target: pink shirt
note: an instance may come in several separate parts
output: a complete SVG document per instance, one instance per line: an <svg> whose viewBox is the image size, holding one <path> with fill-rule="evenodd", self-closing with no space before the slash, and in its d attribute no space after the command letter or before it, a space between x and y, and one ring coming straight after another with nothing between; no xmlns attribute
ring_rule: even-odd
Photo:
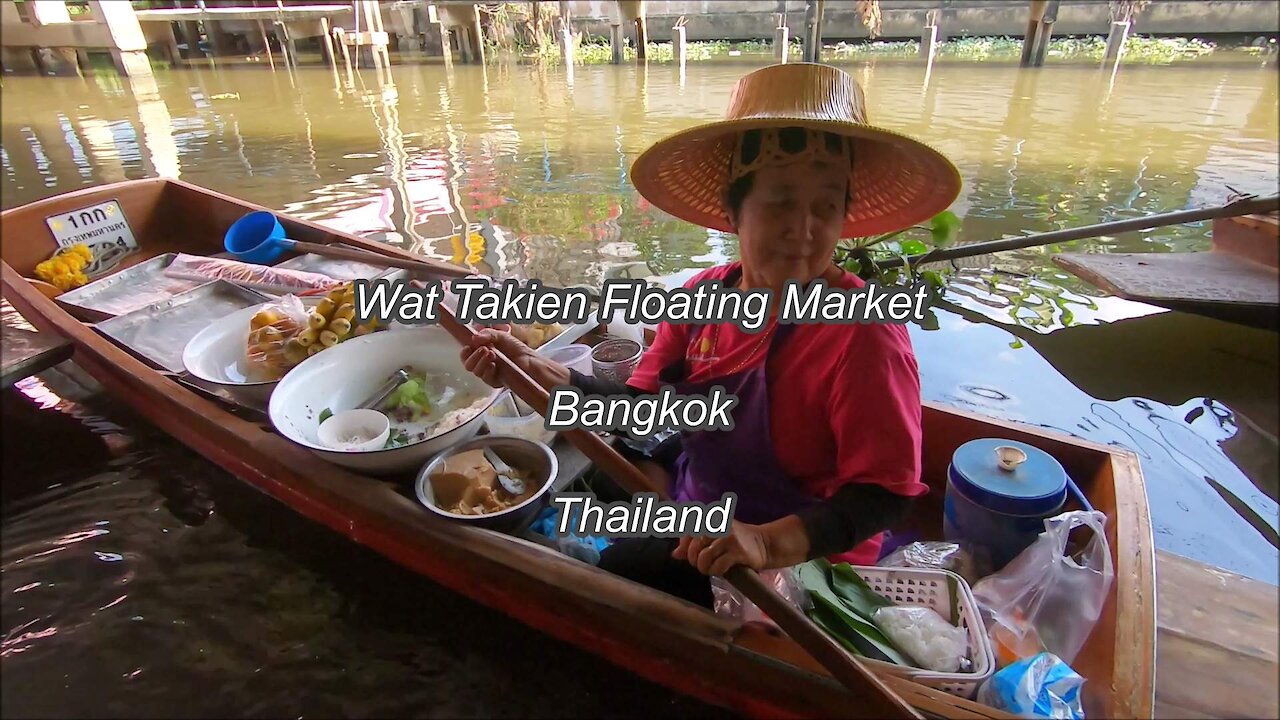
<svg viewBox="0 0 1280 720"><path fill-rule="evenodd" d="M775 453L783 470L814 498L825 499L847 483L876 483L902 496L919 496L929 489L920 480L921 454L921 398L918 370L906 326L890 324L807 324L798 326L769 364L771 429ZM673 325L663 322L628 384L648 393L661 389L658 374L664 366L683 360L690 382L707 380L749 367L766 356L760 334L746 334L733 325ZM830 560L873 566L883 538L879 535ZM706 279L724 279L738 263L710 268L691 279L686 288ZM833 286L845 288L862 288L863 280L847 272Z"/></svg>

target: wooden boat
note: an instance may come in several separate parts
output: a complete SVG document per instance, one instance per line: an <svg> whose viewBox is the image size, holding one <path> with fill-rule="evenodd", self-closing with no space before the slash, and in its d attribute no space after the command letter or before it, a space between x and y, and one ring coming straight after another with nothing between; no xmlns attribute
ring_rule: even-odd
<svg viewBox="0 0 1280 720"><path fill-rule="evenodd" d="M64 338L74 346L73 360L149 420L234 475L308 517L456 591L650 679L710 702L755 716L847 716L860 714L852 696L789 638L772 634L761 625L732 620L570 558L537 543L438 519L388 481L359 476L329 464L262 425L246 420L141 362L49 297L57 291L26 279L55 248L47 217L117 199L138 240L140 251L122 260L120 269L167 251L219 254L225 229L245 212L264 208L175 180L153 179L122 183L54 197L3 213L3 295L41 332ZM1102 616L1073 667L1086 677L1085 706L1089 716L1146 717L1152 713L1156 622L1153 542L1142 475L1135 455L1042 430L1001 422L935 404L926 404L924 415L924 476L933 490L918 503L908 525L926 537L940 537L944 473L955 448L973 438L1001 436L1034 444L1057 457L1097 508L1106 513L1116 579ZM948 717L1010 717L991 708L898 678L885 677L893 691L929 715ZM390 255L412 257L405 251L281 215L291 238L320 243L340 242Z"/></svg>
<svg viewBox="0 0 1280 720"><path fill-rule="evenodd" d="M1054 262L1087 282L1123 298L1273 331L1280 329L1280 277L1277 273L1280 256L1280 214L1219 218L1213 221L1211 250L1187 253L1109 253L1103 254L1063 253L1053 256Z"/></svg>

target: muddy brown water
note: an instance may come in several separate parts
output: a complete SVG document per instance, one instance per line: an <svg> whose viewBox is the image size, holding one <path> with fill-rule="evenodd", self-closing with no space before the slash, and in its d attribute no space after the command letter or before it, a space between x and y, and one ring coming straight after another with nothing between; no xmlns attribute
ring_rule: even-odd
<svg viewBox="0 0 1280 720"><path fill-rule="evenodd" d="M422 716L703 714L714 710L637 679L418 577L309 523L239 483L105 395L72 366L25 381L4 396L3 607L3 711L6 716ZM91 185L154 175L177 177L348 231L408 246L430 256L557 284L598 283L607 269L634 262L661 274L734 259L735 238L675 221L639 199L627 179L627 166L650 143L668 132L719 116L735 79L761 60L717 63L576 68L573 74L527 66L397 65L388 84L363 71L351 85L323 68L202 67L158 72L153 79L4 77L1 149L4 208ZM1111 298L1054 268L1046 248L966 260L930 321L911 328L926 398L1134 449L1143 462L1158 547L1276 583L1276 335ZM1169 67L1124 66L1114 77L1082 64L1022 72L1007 64L938 63L931 71L912 61L845 64L867 90L872 120L922 138L954 158L964 177L962 243L1218 203L1231 191L1274 192L1278 181L1276 73L1249 57L1220 54L1212 60ZM1076 243L1092 251L1180 252L1208 247L1207 223ZM5 325L23 322L6 308Z"/></svg>

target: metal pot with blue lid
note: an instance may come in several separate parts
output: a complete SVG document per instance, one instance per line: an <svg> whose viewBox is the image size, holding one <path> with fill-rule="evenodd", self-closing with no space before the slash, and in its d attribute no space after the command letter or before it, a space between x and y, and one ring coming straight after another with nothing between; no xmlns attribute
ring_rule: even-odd
<svg viewBox="0 0 1280 720"><path fill-rule="evenodd" d="M947 540L968 545L978 561L990 561L991 571L999 570L1028 546L1044 531L1043 520L1063 512L1069 487L1078 498L1083 499L1060 463L1045 451L1021 442L997 438L985 438L968 442L956 449L949 467L944 509L944 535Z"/></svg>

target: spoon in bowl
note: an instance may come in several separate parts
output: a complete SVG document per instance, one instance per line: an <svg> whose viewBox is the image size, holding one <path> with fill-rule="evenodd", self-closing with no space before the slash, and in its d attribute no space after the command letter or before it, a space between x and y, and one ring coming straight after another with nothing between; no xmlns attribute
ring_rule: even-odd
<svg viewBox="0 0 1280 720"><path fill-rule="evenodd" d="M513 476L513 470L489 447L485 447L484 456L494 468L497 473L498 481L507 492L514 496L522 494L525 490L525 483L520 479Z"/></svg>

